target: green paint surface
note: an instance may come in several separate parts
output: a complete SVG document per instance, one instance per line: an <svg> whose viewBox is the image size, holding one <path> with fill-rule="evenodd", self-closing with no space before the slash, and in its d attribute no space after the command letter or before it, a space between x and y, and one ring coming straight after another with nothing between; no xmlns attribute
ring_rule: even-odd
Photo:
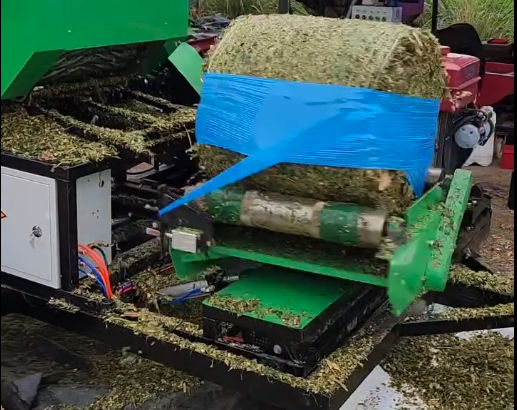
<svg viewBox="0 0 517 410"><path fill-rule="evenodd" d="M173 39L186 39L188 34L189 0L152 0L144 3L139 0L77 0L73 1L67 0L1 0L1 18L2 100L23 96L30 92L44 74L48 72L63 52L139 43L164 43ZM156 53L162 53L159 46ZM169 56L163 53L164 60Z"/></svg>
<svg viewBox="0 0 517 410"><path fill-rule="evenodd" d="M219 297L237 300L256 300L260 305L256 312L248 312L245 316L296 329L304 329L316 318L333 304L344 296L352 299L358 296L362 290L360 286L354 283L329 279L285 269L266 267L248 273L239 281L232 284L218 293ZM286 323L293 319L300 320L300 326L290 326ZM211 306L209 298L204 304Z"/></svg>
<svg viewBox="0 0 517 410"><path fill-rule="evenodd" d="M359 206L350 204L334 204L330 203L323 208L321 215L320 234L322 239L332 242L348 245L356 245L359 241L358 233L359 221L361 217L361 213L364 209Z"/></svg>

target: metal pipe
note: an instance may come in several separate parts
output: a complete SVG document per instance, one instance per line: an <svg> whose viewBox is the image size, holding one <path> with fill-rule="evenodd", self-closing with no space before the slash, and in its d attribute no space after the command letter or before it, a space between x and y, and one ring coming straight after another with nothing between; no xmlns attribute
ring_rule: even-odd
<svg viewBox="0 0 517 410"><path fill-rule="evenodd" d="M280 0L279 5L279 13L282 14L289 14L291 13L290 0Z"/></svg>
<svg viewBox="0 0 517 410"><path fill-rule="evenodd" d="M440 0L433 0L432 7L432 33L436 35L438 31L439 16L440 6Z"/></svg>

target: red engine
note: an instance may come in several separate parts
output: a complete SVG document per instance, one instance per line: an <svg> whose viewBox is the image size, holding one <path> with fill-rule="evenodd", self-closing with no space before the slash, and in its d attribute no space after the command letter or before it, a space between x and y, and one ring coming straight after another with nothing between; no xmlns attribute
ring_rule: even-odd
<svg viewBox="0 0 517 410"><path fill-rule="evenodd" d="M481 62L478 58L470 56L451 53L449 47L442 47L442 52L444 68L448 75L448 87L450 91L450 97L442 102L441 109L442 112L456 113L473 103L475 103L479 93L481 80L480 74L481 68Z"/></svg>

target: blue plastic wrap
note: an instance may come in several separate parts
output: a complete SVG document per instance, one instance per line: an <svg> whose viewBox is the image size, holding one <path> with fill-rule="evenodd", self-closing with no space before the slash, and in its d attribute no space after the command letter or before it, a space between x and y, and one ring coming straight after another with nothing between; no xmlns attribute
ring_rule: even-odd
<svg viewBox="0 0 517 410"><path fill-rule="evenodd" d="M160 211L161 215L199 198L213 191L234 183L279 163L287 163L365 169L376 169L406 171L410 183L418 197L423 193L428 169L432 163L435 149L440 101L416 98L371 90L332 85L301 83L242 76L218 74L207 74L204 79L201 103L198 110L196 126L196 136L199 143L215 146L246 155L244 160Z"/></svg>

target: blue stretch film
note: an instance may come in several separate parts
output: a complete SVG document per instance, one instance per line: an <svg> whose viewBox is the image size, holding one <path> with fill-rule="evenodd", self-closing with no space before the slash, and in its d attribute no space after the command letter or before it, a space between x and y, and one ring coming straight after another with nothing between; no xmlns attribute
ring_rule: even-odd
<svg viewBox="0 0 517 410"><path fill-rule="evenodd" d="M196 136L199 143L227 149L247 156L244 160L160 211L161 215L228 185L232 184L279 163L285 163L365 169L378 169L405 171L417 197L423 193L428 169L432 163L435 150L435 140L438 130L439 100L422 99L366 89L329 85L302 83L243 76L219 74L207 74L204 79L201 103L198 109L196 127Z"/></svg>

